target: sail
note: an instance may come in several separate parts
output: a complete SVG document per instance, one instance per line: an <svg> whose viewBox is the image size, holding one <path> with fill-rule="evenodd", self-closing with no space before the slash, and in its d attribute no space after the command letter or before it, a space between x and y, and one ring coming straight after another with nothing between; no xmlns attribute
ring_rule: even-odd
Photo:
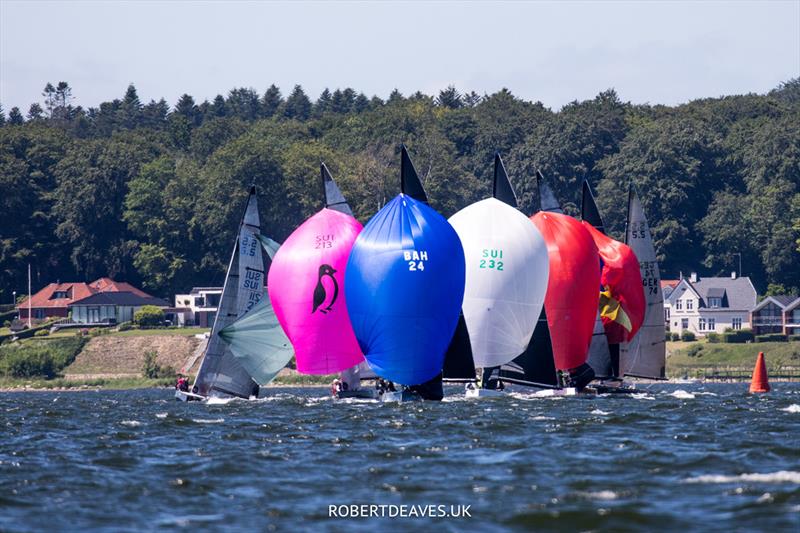
<svg viewBox="0 0 800 533"><path fill-rule="evenodd" d="M602 262L600 304L603 327L609 343L614 344L629 341L636 335L643 321L646 306L638 259L630 248L624 244L608 237L584 221L587 230L591 233Z"/></svg>
<svg viewBox="0 0 800 533"><path fill-rule="evenodd" d="M562 214L540 211L531 218L546 242L549 256L549 277L545 303L545 308L549 326L555 363L557 370L567 370L579 367L586 362L598 305L598 289L600 282L600 264L597 250L591 236L578 220Z"/></svg>
<svg viewBox="0 0 800 533"><path fill-rule="evenodd" d="M285 367L292 357L293 349L291 344L278 321L269 298L264 298L243 317L221 330L219 335L228 345L231 352L243 369L260 385L267 385Z"/></svg>
<svg viewBox="0 0 800 533"><path fill-rule="evenodd" d="M496 153L494 163L493 198L505 203L514 208L518 207L517 198L499 153Z"/></svg>
<svg viewBox="0 0 800 533"><path fill-rule="evenodd" d="M419 178L406 148L403 144L401 147L401 192L406 195L422 203L428 203L427 195Z"/></svg>
<svg viewBox="0 0 800 533"><path fill-rule="evenodd" d="M531 340L525 351L509 363L503 365L492 373L504 381L529 386L552 388L559 387L559 381L554 362L552 347L546 313L543 309L540 315Z"/></svg>
<svg viewBox="0 0 800 533"><path fill-rule="evenodd" d="M198 394L204 396L214 395L248 397L257 391L257 386L249 374L238 362L227 345L219 335L220 331L231 324L259 302L264 295L264 269L261 251L259 244L260 224L254 186L250 192L245 212L229 264L220 301L204 356L193 389Z"/></svg>
<svg viewBox="0 0 800 533"><path fill-rule="evenodd" d="M592 368L598 377L603 378L615 376L617 372L618 361L612 362L609 341L606 334L599 308L596 317L587 362ZM604 233L604 225L587 180L584 180L582 188L581 219L600 231ZM602 286L598 289L602 291Z"/></svg>
<svg viewBox="0 0 800 533"><path fill-rule="evenodd" d="M628 376L661 379L665 379L665 359L666 355L664 311L659 269L650 231L641 203L635 191L631 186L628 202L628 215L626 231L626 243L632 250L638 259L646 303L646 307L642 327L632 341L621 346L621 371Z"/></svg>
<svg viewBox="0 0 800 533"><path fill-rule="evenodd" d="M366 225L353 246L345 272L345 292L348 309L356 337L371 368L381 377L405 385L421 384L435 377L442 371L445 353L455 330L463 298L465 273L464 253L457 234L444 218L420 199L426 197L417 178L403 148L404 171L402 175L405 191L416 195L400 194L383 207Z"/></svg>
<svg viewBox="0 0 800 533"><path fill-rule="evenodd" d="M476 377L475 365L472 352L469 335L463 313L459 317L456 329L446 352L443 367L443 380L456 382L475 381Z"/></svg>
<svg viewBox="0 0 800 533"><path fill-rule="evenodd" d="M353 216L352 210L335 182L326 165L322 162L321 167L321 172L323 191L324 207L341 212L346 215Z"/></svg>
<svg viewBox="0 0 800 533"><path fill-rule="evenodd" d="M466 261L466 281L463 305L463 313L470 338L475 365L479 367L492 367L507 363L526 350L543 307L548 277L549 264L547 247L541 234L524 214L496 198L489 198L470 205L453 215L449 220L461 240Z"/></svg>
<svg viewBox="0 0 800 533"><path fill-rule="evenodd" d="M272 260L280 247L279 243L261 234L253 234L258 239L262 246L262 248L267 254L271 261Z"/></svg>
<svg viewBox="0 0 800 533"><path fill-rule="evenodd" d="M307 220L290 235L275 255L269 274L270 297L278 319L294 347L298 372L306 374L332 374L360 364L364 359L353 330L348 312L344 284L348 257L362 226L354 217L343 210L347 205L323 165L322 170L326 191L334 190L333 199L338 202L339 209L324 208Z"/></svg>
<svg viewBox="0 0 800 533"><path fill-rule="evenodd" d="M544 178L541 172L537 169L537 187L539 194L539 211L558 213L563 213L563 211L551 188L544 182Z"/></svg>

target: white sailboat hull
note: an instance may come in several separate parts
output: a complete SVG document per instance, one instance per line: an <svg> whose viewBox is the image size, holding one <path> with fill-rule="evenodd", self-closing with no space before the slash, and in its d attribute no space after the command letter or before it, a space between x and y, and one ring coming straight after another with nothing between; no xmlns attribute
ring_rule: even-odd
<svg viewBox="0 0 800 533"><path fill-rule="evenodd" d="M391 392L385 392L380 395L380 401L384 403L401 403L418 401L422 401L422 397L418 394L407 390Z"/></svg>
<svg viewBox="0 0 800 533"><path fill-rule="evenodd" d="M175 393L175 400L185 402L194 401L199 401L203 402L208 401L206 397L186 391L176 390Z"/></svg>
<svg viewBox="0 0 800 533"><path fill-rule="evenodd" d="M466 390L465 395L466 399L480 399L499 398L506 397L507 393L503 391L499 390L479 388L471 388Z"/></svg>

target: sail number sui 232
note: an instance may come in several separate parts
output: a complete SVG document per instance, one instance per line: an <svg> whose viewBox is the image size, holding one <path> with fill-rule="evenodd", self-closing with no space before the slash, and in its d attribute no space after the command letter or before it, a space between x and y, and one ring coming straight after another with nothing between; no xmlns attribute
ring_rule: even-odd
<svg viewBox="0 0 800 533"><path fill-rule="evenodd" d="M479 269L493 269L499 271L503 271L504 264L503 261L503 251L499 249L482 249L482 258L479 265Z"/></svg>

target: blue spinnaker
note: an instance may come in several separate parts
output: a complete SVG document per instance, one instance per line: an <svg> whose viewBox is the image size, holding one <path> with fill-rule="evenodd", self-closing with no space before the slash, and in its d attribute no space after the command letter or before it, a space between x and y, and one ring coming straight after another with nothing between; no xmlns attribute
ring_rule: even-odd
<svg viewBox="0 0 800 533"><path fill-rule="evenodd" d="M355 242L348 261L345 280L346 301L355 334L370 366L378 376L404 385L414 385L426 382L442 371L444 356L457 324L465 288L465 262L463 249L457 234L444 217L424 203L401 193L380 210L368 223Z"/></svg>

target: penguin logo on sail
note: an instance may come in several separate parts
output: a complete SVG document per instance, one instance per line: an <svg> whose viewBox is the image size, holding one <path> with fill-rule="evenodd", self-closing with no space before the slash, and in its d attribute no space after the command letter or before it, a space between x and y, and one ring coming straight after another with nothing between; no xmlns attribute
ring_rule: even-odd
<svg viewBox="0 0 800 533"><path fill-rule="evenodd" d="M318 310L322 313L326 313L331 310L338 297L339 290L338 283L334 275L337 271L329 264L324 264L319 267L318 278L318 282L315 288L313 296L313 305L312 314Z"/></svg>

